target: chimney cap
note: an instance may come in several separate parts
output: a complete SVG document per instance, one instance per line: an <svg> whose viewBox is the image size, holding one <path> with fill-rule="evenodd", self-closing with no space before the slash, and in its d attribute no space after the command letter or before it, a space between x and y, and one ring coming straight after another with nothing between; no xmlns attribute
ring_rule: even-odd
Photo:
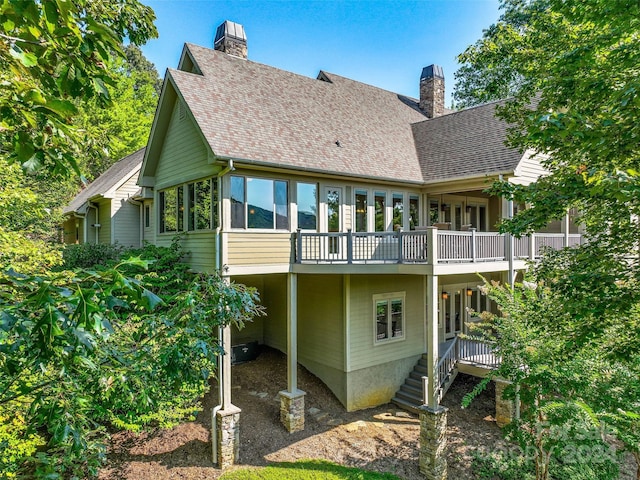
<svg viewBox="0 0 640 480"><path fill-rule="evenodd" d="M435 78L440 78L445 79L443 69L440 65L433 64L423 68L422 73L420 79Z"/></svg>
<svg viewBox="0 0 640 480"><path fill-rule="evenodd" d="M214 41L214 45L216 44L224 38L227 37L236 39L246 43L247 40L244 28L242 25L228 20L225 20L217 29Z"/></svg>

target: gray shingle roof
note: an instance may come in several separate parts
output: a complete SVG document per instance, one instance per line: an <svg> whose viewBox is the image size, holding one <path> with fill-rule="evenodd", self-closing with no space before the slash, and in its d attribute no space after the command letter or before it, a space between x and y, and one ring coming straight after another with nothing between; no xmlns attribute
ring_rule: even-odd
<svg viewBox="0 0 640 480"><path fill-rule="evenodd" d="M422 174L425 182L491 174L513 172L523 155L516 150L506 147L504 143L506 138L507 124L495 116L495 106L501 102L493 102L413 124L413 129L417 153L422 167Z"/></svg>
<svg viewBox="0 0 640 480"><path fill-rule="evenodd" d="M86 202L92 198L98 196L103 195L127 177L127 178L139 171L145 152L145 147L121 159L110 167L76 196L63 210L63 214L69 214L75 212L80 212Z"/></svg>
<svg viewBox="0 0 640 480"><path fill-rule="evenodd" d="M389 179L411 182L422 182L422 174L415 149L411 124L426 119L418 109L416 100L329 73L320 73L327 81L309 78L198 46L186 45L203 75L174 70L169 72L214 153L220 157L242 159L300 169L349 175L359 177Z"/></svg>

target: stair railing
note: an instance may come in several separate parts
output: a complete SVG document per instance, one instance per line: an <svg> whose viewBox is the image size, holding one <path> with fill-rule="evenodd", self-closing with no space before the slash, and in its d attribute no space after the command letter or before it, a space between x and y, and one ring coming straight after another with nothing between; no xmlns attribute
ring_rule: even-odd
<svg viewBox="0 0 640 480"><path fill-rule="evenodd" d="M458 338L457 335L439 360L435 370L437 376L435 384L436 386L436 396L439 403L444 395L444 388L447 381L453 373L457 365L459 354Z"/></svg>

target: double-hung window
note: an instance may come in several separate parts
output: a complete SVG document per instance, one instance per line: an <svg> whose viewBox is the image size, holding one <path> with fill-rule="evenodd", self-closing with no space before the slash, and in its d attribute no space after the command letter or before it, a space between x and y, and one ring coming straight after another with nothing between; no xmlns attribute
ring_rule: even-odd
<svg viewBox="0 0 640 480"><path fill-rule="evenodd" d="M231 176L231 228L289 230L288 183L285 181L260 178Z"/></svg>
<svg viewBox="0 0 640 480"><path fill-rule="evenodd" d="M398 293L380 294L373 296L374 321L374 340L375 344L396 340L404 339L405 335L405 325L404 314L405 296L404 292L396 292Z"/></svg>

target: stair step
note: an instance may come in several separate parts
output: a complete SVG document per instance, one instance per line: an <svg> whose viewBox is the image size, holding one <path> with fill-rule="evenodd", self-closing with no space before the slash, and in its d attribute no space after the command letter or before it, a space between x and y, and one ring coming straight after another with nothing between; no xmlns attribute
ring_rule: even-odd
<svg viewBox="0 0 640 480"><path fill-rule="evenodd" d="M391 404L392 403L399 407L412 413L419 414L419 411L418 406L415 405L402 399L397 397L393 397L391 400Z"/></svg>
<svg viewBox="0 0 640 480"><path fill-rule="evenodd" d="M422 398L422 390L421 385L419 388L408 384L407 384L405 380L405 384L404 384L400 387L400 391Z"/></svg>
<svg viewBox="0 0 640 480"><path fill-rule="evenodd" d="M422 366L426 368L427 366L427 359L423 358L420 358L418 361L417 365Z"/></svg>
<svg viewBox="0 0 640 480"><path fill-rule="evenodd" d="M405 384L410 386L421 390L422 388L422 378L415 378L411 376L410 376L405 380Z"/></svg>
<svg viewBox="0 0 640 480"><path fill-rule="evenodd" d="M423 375L426 375L427 373L427 368L426 366L420 365L419 364L415 366L414 367L413 371L419 373Z"/></svg>
<svg viewBox="0 0 640 480"><path fill-rule="evenodd" d="M422 383L422 377L425 376L426 376L426 372L423 374L418 372L412 371L410 373L408 378L410 378L421 383Z"/></svg>
<svg viewBox="0 0 640 480"><path fill-rule="evenodd" d="M396 398L399 398L406 401L407 402L417 406L423 404L421 395L419 396L399 390L396 394Z"/></svg>

